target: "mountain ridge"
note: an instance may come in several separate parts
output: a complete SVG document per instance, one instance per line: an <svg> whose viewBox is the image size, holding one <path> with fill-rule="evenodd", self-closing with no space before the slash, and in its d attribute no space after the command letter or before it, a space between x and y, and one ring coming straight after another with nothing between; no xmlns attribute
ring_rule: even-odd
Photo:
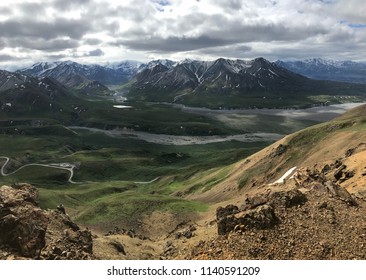
<svg viewBox="0 0 366 280"><path fill-rule="evenodd" d="M338 82L334 81L314 80L284 68L263 58L258 58L251 60L233 60L220 58L214 61L201 61L193 60L180 62L169 68L160 64L139 72L131 82L127 97L136 100L143 100L155 102L170 102L199 107L224 108L273 107L302 105L309 106L319 103L317 96L326 96L323 102L335 102L341 94L363 100L366 90L365 85Z"/></svg>
<svg viewBox="0 0 366 280"><path fill-rule="evenodd" d="M313 59L297 60L293 60L287 61L279 60L275 61L276 64L282 67L286 68L291 71L301 74L310 78L321 80L330 80L346 82L361 83L366 83L366 62L358 62L347 60L342 61L322 59L320 58L311 58Z"/></svg>

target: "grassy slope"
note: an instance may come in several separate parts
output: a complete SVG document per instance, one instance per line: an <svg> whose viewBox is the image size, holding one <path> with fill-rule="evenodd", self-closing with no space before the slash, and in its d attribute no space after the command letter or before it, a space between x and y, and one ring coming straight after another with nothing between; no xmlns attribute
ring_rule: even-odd
<svg viewBox="0 0 366 280"><path fill-rule="evenodd" d="M0 155L12 157L7 173L25 164L32 163L49 163L64 162L77 163L81 166L75 170L75 175L73 180L82 183L74 185L67 183L68 172L55 169L34 166L25 168L11 176L1 178L2 183L30 182L38 186L41 193L41 206L47 208L54 208L61 203L67 206L78 221L87 224L116 224L127 225L129 221L139 219L145 214L155 210L168 211L174 213L203 211L208 207L203 203L188 200L172 194L188 187L193 190L201 188L210 188L222 175L217 176L208 183L202 183L202 178L211 176L212 172L216 170L251 154L268 143L256 143L248 144L237 142L229 142L205 145L185 146L164 146L131 139L122 139L110 138L105 135L86 132L76 135L62 126L51 126L39 128L17 127L18 131L22 130L26 134L10 135L1 135L0 140ZM149 181L159 176L160 180L150 184L139 184L133 182Z"/></svg>
<svg viewBox="0 0 366 280"><path fill-rule="evenodd" d="M218 183L213 189L205 193L197 193L189 198L203 201L216 202L228 200L237 197L239 193L255 191L257 187L273 182L282 176L286 171L295 166L304 168L318 166L320 167L327 163L332 163L337 159L344 157L347 150L356 147L366 139L366 106L362 105L339 117L332 121L316 125L299 131L288 136L245 159L240 161L233 165L226 178ZM278 153L278 148L281 144L287 147L283 153Z"/></svg>

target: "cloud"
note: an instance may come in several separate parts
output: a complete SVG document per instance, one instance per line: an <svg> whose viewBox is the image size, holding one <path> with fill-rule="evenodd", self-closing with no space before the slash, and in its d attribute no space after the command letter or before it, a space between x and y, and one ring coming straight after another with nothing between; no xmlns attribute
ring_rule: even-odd
<svg viewBox="0 0 366 280"><path fill-rule="evenodd" d="M97 38L88 38L84 40L84 43L87 45L92 45L90 46L97 45L98 45L102 43L103 41Z"/></svg>
<svg viewBox="0 0 366 280"><path fill-rule="evenodd" d="M63 11L69 10L75 8L85 7L93 3L93 1L91 0L56 0L54 1L53 2L53 7L58 10Z"/></svg>
<svg viewBox="0 0 366 280"><path fill-rule="evenodd" d="M64 50L77 48L80 45L78 40L66 39L57 39L45 40L41 38L35 39L36 40L28 39L30 40L20 39L18 38L14 40L15 45L21 46L26 49L33 50L37 50L49 52L55 52Z"/></svg>
<svg viewBox="0 0 366 280"><path fill-rule="evenodd" d="M346 20L349 22L357 24L366 24L366 19L365 15L366 13L366 9L365 2L362 0L349 0L345 1L336 1L336 2L333 7L333 12L335 15L339 15L342 19Z"/></svg>
<svg viewBox="0 0 366 280"><path fill-rule="evenodd" d="M46 21L36 21L27 19L19 20L11 20L0 22L0 34L5 37L9 38L20 37L25 38L30 37L34 38L51 39L59 37L68 37L74 39L80 39L90 30L90 26L87 22L80 20L70 20L59 18L57 18L50 22Z"/></svg>
<svg viewBox="0 0 366 280"><path fill-rule="evenodd" d="M156 52L177 52L195 50L210 47L220 46L225 45L229 43L227 40L219 38L215 38L207 36L200 36L196 38L179 37L157 38L152 38L145 40L119 40L116 44L125 46L131 49L138 50Z"/></svg>
<svg viewBox="0 0 366 280"><path fill-rule="evenodd" d="M85 54L85 56L104 56L105 53L100 49L96 49L91 51L90 51Z"/></svg>
<svg viewBox="0 0 366 280"><path fill-rule="evenodd" d="M20 59L20 58L17 57L12 55L4 54L0 54L0 62L16 61Z"/></svg>
<svg viewBox="0 0 366 280"><path fill-rule="evenodd" d="M73 58L87 56L94 57L96 61L101 58L126 59L130 57L145 59L152 56L169 57L199 56L252 57L258 56L284 58L288 56L308 57L315 56L326 57L330 55L335 57L348 55L362 60L363 49L366 38L366 7L363 0L351 0L347 1L333 0L246 0L126 0L122 1L112 0L16 0L1 0L0 5L0 50L5 48L10 56L39 58L61 56Z"/></svg>

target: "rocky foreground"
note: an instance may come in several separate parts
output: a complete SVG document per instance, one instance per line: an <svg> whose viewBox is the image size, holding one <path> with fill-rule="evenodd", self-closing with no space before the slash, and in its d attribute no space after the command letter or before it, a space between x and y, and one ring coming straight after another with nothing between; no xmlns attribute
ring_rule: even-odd
<svg viewBox="0 0 366 280"><path fill-rule="evenodd" d="M338 183L353 176L342 162L337 161L333 164L324 166L320 169L302 169L297 171L292 178L283 184L272 186L263 186L261 191L255 194L246 196L242 205L228 205L217 209L216 214L218 237L200 242L186 258L191 259L314 259L366 259L366 205L365 198L359 194L352 195Z"/></svg>
<svg viewBox="0 0 366 280"><path fill-rule="evenodd" d="M67 259L93 259L93 244L91 232L88 230L83 230L68 217L62 206L55 210L51 210L45 211L40 208L38 202L38 192L36 188L27 184L19 184L17 185L0 187L0 259L44 259L48 260Z"/></svg>
<svg viewBox="0 0 366 280"><path fill-rule="evenodd" d="M210 214L203 220L176 221L165 213L154 213L147 217L152 227L149 236L139 234L132 230L118 229L92 236L90 230L83 230L70 219L63 207L53 210L42 210L38 204L38 192L36 188L27 184L0 187L0 259L165 259L316 259L366 259L366 144L360 144L356 148L347 150L345 156L336 160L308 168L298 168L291 178L282 183L257 186L242 194L241 203L217 207L215 218ZM156 225L166 225L168 221L172 222L172 230L158 232Z"/></svg>

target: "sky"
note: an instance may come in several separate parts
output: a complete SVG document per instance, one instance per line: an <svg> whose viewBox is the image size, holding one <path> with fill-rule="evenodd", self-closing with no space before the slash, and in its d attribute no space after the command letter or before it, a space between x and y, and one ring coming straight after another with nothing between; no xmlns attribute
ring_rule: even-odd
<svg viewBox="0 0 366 280"><path fill-rule="evenodd" d="M366 3L362 0L196 0L0 0L0 68L4 69L44 61L72 60L81 63L102 63L129 60L147 61L164 58L175 60L191 59L212 60L218 57L248 59L263 57L272 61L279 59L290 60L318 57L326 59L366 61Z"/></svg>

